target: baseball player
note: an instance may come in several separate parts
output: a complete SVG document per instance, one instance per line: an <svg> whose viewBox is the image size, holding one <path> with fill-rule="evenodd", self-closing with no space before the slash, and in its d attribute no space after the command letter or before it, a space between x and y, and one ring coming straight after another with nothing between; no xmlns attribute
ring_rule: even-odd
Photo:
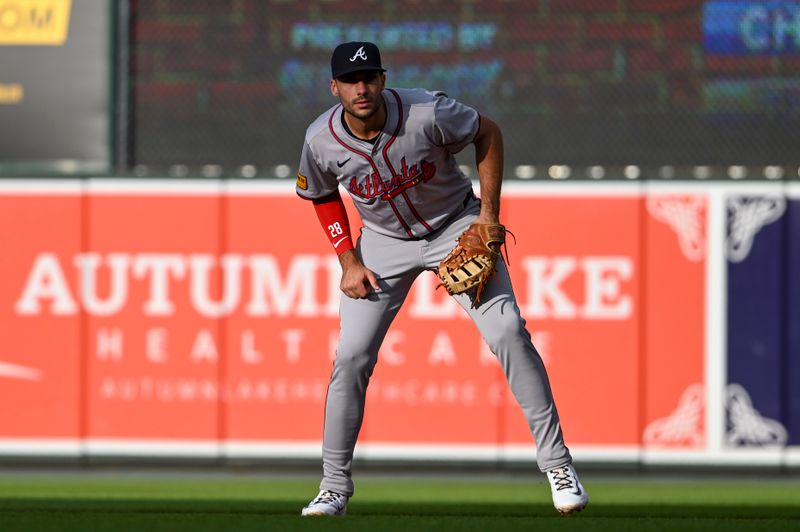
<svg viewBox="0 0 800 532"><path fill-rule="evenodd" d="M311 201L341 265L340 338L326 399L323 441L323 475L319 493L302 511L302 515L345 515L347 502L354 492L351 470L353 454L364 411L366 390L382 342L416 277L425 270L435 270L453 247L453 243L473 223L498 224L503 161L502 133L493 121L442 93L418 89L388 89L377 45L367 42L346 42L336 47L331 57L332 77L329 89L340 102L320 115L307 129L296 184L297 195ZM467 292L454 296L474 322L493 353L498 357L513 393L523 411L537 446L537 464L549 479L555 508L564 515L582 510L589 499L572 465L572 457L564 442L545 367L533 344L513 293L505 263L499 258L496 271L483 289L479 305ZM474 144L482 198L475 197L471 182L462 173L453 155ZM339 185L350 193L364 225L361 234L354 245Z"/></svg>

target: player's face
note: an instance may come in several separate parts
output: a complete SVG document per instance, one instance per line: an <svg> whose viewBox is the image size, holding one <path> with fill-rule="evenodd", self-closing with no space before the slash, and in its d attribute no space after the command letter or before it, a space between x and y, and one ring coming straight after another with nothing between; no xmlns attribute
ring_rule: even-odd
<svg viewBox="0 0 800 532"><path fill-rule="evenodd" d="M346 112L361 120L367 120L381 109L382 101L381 93L385 85L385 73L378 71L359 71L331 80L331 92L339 98Z"/></svg>

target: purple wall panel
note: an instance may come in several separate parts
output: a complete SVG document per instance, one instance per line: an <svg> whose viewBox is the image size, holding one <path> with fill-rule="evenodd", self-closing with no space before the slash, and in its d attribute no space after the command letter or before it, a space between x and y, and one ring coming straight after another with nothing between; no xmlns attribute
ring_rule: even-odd
<svg viewBox="0 0 800 532"><path fill-rule="evenodd" d="M758 446L766 444L785 443L786 437L784 427L787 414L785 406L786 386L784 379L786 371L785 335L786 293L786 202L784 198L770 197L731 196L728 201L728 233L727 237L728 273L728 365L727 428L728 442L735 446Z"/></svg>
<svg viewBox="0 0 800 532"><path fill-rule="evenodd" d="M787 313L786 326L787 330L786 355L786 374L784 380L786 387L786 406L787 416L786 423L789 434L789 445L800 445L800 199L788 202L786 217L787 236L786 240L787 248L787 288L786 293L787 303L786 307Z"/></svg>

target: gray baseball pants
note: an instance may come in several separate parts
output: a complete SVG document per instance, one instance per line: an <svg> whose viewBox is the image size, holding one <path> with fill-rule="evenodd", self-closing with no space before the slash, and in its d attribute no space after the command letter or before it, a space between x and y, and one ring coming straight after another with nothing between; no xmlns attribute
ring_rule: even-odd
<svg viewBox="0 0 800 532"><path fill-rule="evenodd" d="M320 488L352 496L354 489L351 472L354 449L363 418L367 386L378 358L378 352L385 335L417 276L423 271L434 269L453 247L459 236L478 215L480 208L479 200L473 200L445 226L428 237L417 240L403 240L385 236L364 228L356 249L365 266L376 274L381 291L370 295L367 299L353 299L342 294L340 305L341 330L339 342L326 400L323 442L323 477ZM505 263L499 260L496 274L485 288L478 308L472 310L470 297L464 294L455 297L474 322L493 353L497 356L514 395L524 413L537 446L537 462L540 469L545 471L571 463L571 456L565 444L545 367L532 342L515 299Z"/></svg>

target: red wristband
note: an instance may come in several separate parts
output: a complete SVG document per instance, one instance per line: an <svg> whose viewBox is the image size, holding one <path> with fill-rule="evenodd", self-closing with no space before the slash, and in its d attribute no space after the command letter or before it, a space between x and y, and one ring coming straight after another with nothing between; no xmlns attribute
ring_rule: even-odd
<svg viewBox="0 0 800 532"><path fill-rule="evenodd" d="M314 207L319 220L337 255L354 248L350 232L350 227L347 213L342 199L338 189L335 193L320 199L313 200Z"/></svg>

